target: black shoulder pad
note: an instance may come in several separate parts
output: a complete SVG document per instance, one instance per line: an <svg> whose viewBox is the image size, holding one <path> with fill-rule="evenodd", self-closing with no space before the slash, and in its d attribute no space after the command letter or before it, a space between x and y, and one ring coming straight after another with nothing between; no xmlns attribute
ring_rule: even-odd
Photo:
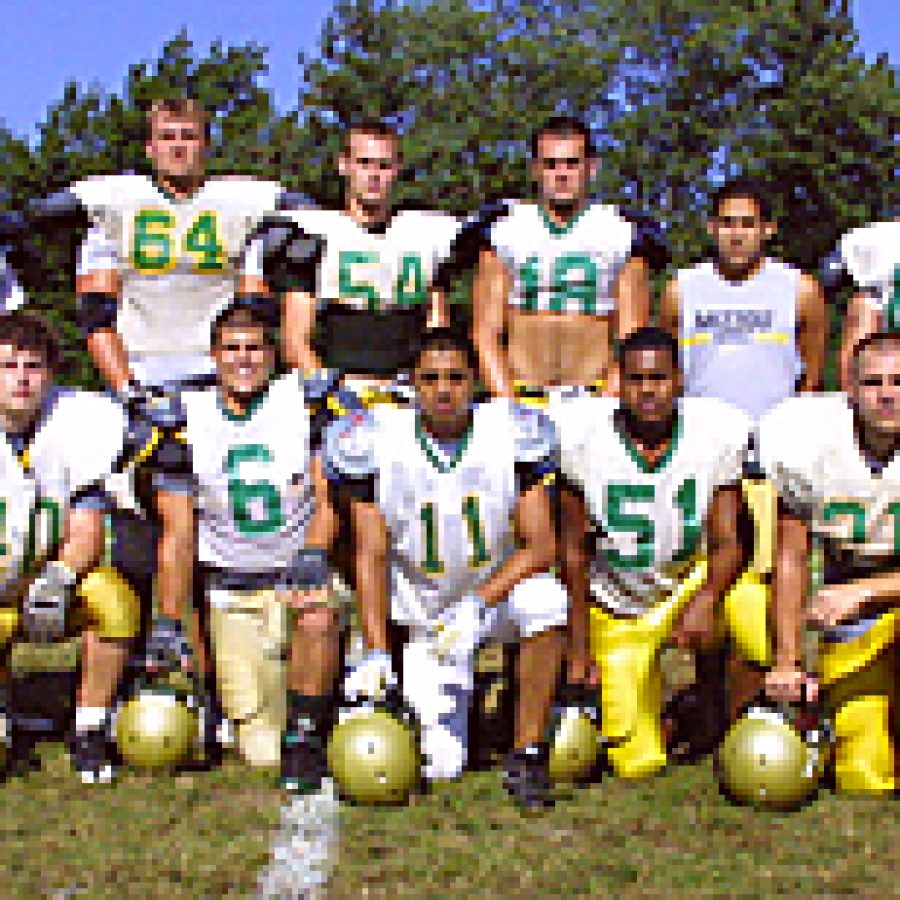
<svg viewBox="0 0 900 900"><path fill-rule="evenodd" d="M509 213L509 203L503 199L485 204L462 224L454 239L448 256L437 268L433 280L434 286L445 291L449 290L457 279L474 268L477 263L480 252L491 247L490 230L494 223Z"/></svg>
<svg viewBox="0 0 900 900"><path fill-rule="evenodd" d="M671 257L669 246L662 225L650 217L642 214L623 211L623 216L635 226L635 231L632 249L632 255L641 257L647 261L651 269L661 271L669 264Z"/></svg>
<svg viewBox="0 0 900 900"><path fill-rule="evenodd" d="M18 244L21 239L27 231L27 223L24 215L20 212L12 210L0 211L0 245L7 245Z"/></svg>
<svg viewBox="0 0 900 900"><path fill-rule="evenodd" d="M831 296L854 286L854 281L847 268L840 250L836 248L821 261L819 275L824 290Z"/></svg>
<svg viewBox="0 0 900 900"><path fill-rule="evenodd" d="M89 226L91 221L88 212L74 192L67 189L51 195L30 201L27 206L27 217L31 227L38 231L50 231L58 229L69 229Z"/></svg>
<svg viewBox="0 0 900 900"><path fill-rule="evenodd" d="M280 194L276 204L276 210L281 211L286 211L306 209L314 209L318 208L318 204L309 196L298 192L285 191Z"/></svg>
<svg viewBox="0 0 900 900"><path fill-rule="evenodd" d="M325 246L325 238L308 234L296 223L290 220L272 216L264 218L256 228L253 239L262 242L263 271L265 279L276 292L292 289L304 290L312 294L315 290L317 268Z"/></svg>

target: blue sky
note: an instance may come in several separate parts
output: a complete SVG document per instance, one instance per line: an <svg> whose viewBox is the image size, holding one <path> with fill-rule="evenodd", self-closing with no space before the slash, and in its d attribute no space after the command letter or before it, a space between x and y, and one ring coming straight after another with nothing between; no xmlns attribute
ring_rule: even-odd
<svg viewBox="0 0 900 900"><path fill-rule="evenodd" d="M0 0L0 117L16 134L30 135L49 104L58 98L67 79L119 89L130 63L155 57L164 42L185 26L195 44L204 47L219 37L229 44L253 40L269 48L269 85L280 108L292 106L298 87L297 51L314 51L320 27L331 6L330 0L188 0L26 0ZM853 0L854 12L865 52L871 57L884 51L900 66L900 0Z"/></svg>

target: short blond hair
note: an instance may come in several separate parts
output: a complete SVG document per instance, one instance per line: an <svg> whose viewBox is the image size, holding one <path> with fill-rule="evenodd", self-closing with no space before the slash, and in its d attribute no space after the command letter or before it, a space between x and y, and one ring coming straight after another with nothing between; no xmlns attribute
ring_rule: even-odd
<svg viewBox="0 0 900 900"><path fill-rule="evenodd" d="M209 138L209 116L207 111L199 101L190 97L173 97L154 100L146 113L146 123L148 136L152 135L153 121L159 114L164 113L175 118L196 120L202 127L205 137Z"/></svg>

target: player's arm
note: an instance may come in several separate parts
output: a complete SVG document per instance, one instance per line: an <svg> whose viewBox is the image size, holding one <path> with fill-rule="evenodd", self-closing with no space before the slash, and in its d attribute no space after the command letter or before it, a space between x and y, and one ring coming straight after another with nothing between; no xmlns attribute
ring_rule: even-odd
<svg viewBox="0 0 900 900"><path fill-rule="evenodd" d="M368 649L388 653L390 648L388 637L388 590L386 573L388 564L389 530L383 515L375 502L354 499L350 505L356 593L364 639Z"/></svg>
<svg viewBox="0 0 900 900"><path fill-rule="evenodd" d="M76 505L68 509L65 519L65 537L58 554L58 561L79 577L85 574L98 563L103 547L103 535L104 519L103 510L97 506L82 506Z"/></svg>
<svg viewBox="0 0 900 900"><path fill-rule="evenodd" d="M681 303L677 276L673 276L667 282L661 295L659 317L661 327L672 335L677 341L680 337L681 327L681 318L680 311Z"/></svg>
<svg viewBox="0 0 900 900"><path fill-rule="evenodd" d="M881 312L875 304L869 291L863 290L856 292L849 301L844 319L839 356L839 368L840 388L845 391L850 384L851 364L854 348L867 336L878 331L881 326Z"/></svg>
<svg viewBox="0 0 900 900"><path fill-rule="evenodd" d="M822 289L818 280L804 273L800 278L797 301L798 315L797 340L801 357L804 365L804 371L798 387L799 392L811 392L821 390L823 378L825 355L828 336L828 326L827 313Z"/></svg>
<svg viewBox="0 0 900 900"><path fill-rule="evenodd" d="M285 362L291 368L297 368L303 371L314 371L322 367L322 363L313 346L317 307L317 300L314 294L306 291L293 290L285 293L283 301L283 323L282 346Z"/></svg>
<svg viewBox="0 0 900 900"><path fill-rule="evenodd" d="M809 618L819 626L825 628L834 628L846 619L875 612L881 609L897 606L900 601L900 572L890 572L837 584L822 587L810 603L809 610Z"/></svg>
<svg viewBox="0 0 900 900"><path fill-rule="evenodd" d="M561 530L561 544L560 548L561 564L560 576L568 592L570 603L568 626L568 681L572 684L585 683L589 678L591 663L589 640L589 616L590 594L588 541L592 530L583 495L572 485L561 479L559 486L562 515L566 524Z"/></svg>
<svg viewBox="0 0 900 900"><path fill-rule="evenodd" d="M708 565L706 578L694 597L684 610L674 630L673 639L677 645L686 648L705 648L714 642L715 610L740 573L744 560L744 552L738 534L738 518L743 503L739 485L729 485L715 490L706 519L706 536Z"/></svg>
<svg viewBox="0 0 900 900"><path fill-rule="evenodd" d="M112 390L119 392L133 379L125 346L116 328L116 323L121 287L121 282L115 250L102 236L97 229L91 229L80 250L78 273L76 277L77 321L85 337L89 355L106 383Z"/></svg>
<svg viewBox="0 0 900 900"><path fill-rule="evenodd" d="M437 286L433 286L429 289L428 296L428 306L426 322L426 328L429 329L448 326L449 322L449 316L446 298L444 290Z"/></svg>
<svg viewBox="0 0 900 900"><path fill-rule="evenodd" d="M617 277L614 294L615 303L612 315L614 340L619 343L634 331L649 324L650 310L650 269L647 261L643 256L632 254L624 264ZM618 365L613 361L609 366L607 380L604 393L614 395L618 393L619 385Z"/></svg>
<svg viewBox="0 0 900 900"><path fill-rule="evenodd" d="M514 392L513 378L504 344L506 321L507 298L511 289L511 279L506 266L493 250L481 249L473 281L472 337L479 359L482 377L490 393L495 396L513 397Z"/></svg>
<svg viewBox="0 0 900 900"><path fill-rule="evenodd" d="M805 600L808 581L808 561L810 550L810 531L806 520L788 512L780 502L776 536L776 549L772 585L772 614L774 653L774 664L766 676L766 691L776 700L795 702L801 699L801 692L805 677L803 670L802 642Z"/></svg>

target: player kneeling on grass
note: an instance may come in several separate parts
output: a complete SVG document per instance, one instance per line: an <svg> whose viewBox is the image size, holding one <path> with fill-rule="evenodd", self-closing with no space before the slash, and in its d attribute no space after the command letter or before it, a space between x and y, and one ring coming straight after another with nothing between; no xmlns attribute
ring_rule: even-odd
<svg viewBox="0 0 900 900"><path fill-rule="evenodd" d="M601 681L601 725L613 769L623 777L644 777L661 769L667 760L660 720L661 684L660 654L664 644L671 642L692 650L716 645L717 615L726 594L740 574L744 553L737 533L742 504L739 486L751 424L744 413L715 398L682 398L677 342L667 333L651 327L633 332L620 346L621 398L584 397L562 401L556 413L561 452L560 472L567 487L580 501L582 557L569 560L571 598L570 679L587 679L592 651ZM596 549L589 550L589 535L597 535Z"/></svg>
<svg viewBox="0 0 900 900"><path fill-rule="evenodd" d="M281 766L282 781L289 789L316 788L325 773L325 746L330 718L330 691L337 676L339 613L328 600L326 552L331 541L332 519L317 451L326 397L321 385L305 381L297 370L277 377L277 339L264 312L238 303L220 314L213 327L212 349L217 384L182 394L186 415L183 470L194 486L181 515L198 519L197 573L209 613L215 667L225 714L235 722L238 751L251 765Z"/></svg>
<svg viewBox="0 0 900 900"><path fill-rule="evenodd" d="M409 631L402 655L403 697L419 719L426 780L458 777L466 763L468 715L474 689L474 661L477 648L490 638L521 642L515 746L506 764L506 788L523 807L540 807L549 803L548 749L544 739L561 660L568 601L562 585L547 572L554 560L555 544L549 492L545 482L553 471L556 445L553 426L543 414L502 399L481 403L473 401L476 364L470 343L450 329L435 329L426 333L416 354L413 376L417 405L407 408L380 408L348 417L330 427L325 454L326 475L351 508L359 605L368 653L346 676L344 688L348 700L378 699L397 684L389 652L389 628L399 625Z"/></svg>
<svg viewBox="0 0 900 900"><path fill-rule="evenodd" d="M782 701L798 701L807 679L800 661L810 542L813 536L822 541L824 553L824 585L809 605L808 615L823 631L819 678L825 708L833 721L835 743L834 772L838 791L878 795L896 790L898 767L896 735L900 622L900 466L896 456L900 441L900 334L875 333L857 344L850 360L848 393L789 399L767 415L760 424L761 461L780 492L780 506L774 601L777 627L775 666L768 675L767 692Z"/></svg>
<svg viewBox="0 0 900 900"><path fill-rule="evenodd" d="M6 437L0 460L0 497L2 501L2 583L0 587L0 749L8 759L13 742L9 687L11 649L16 640L50 642L71 633L77 621L83 625L83 641L72 753L74 768L84 782L109 781L112 776L106 728L108 716L124 667L129 640L135 636L139 622L138 600L127 584L110 569L97 569L103 545L104 510L108 504L101 486L125 453L127 429L125 411L116 401L92 392L57 387L52 381L59 350L48 326L39 319L19 311L0 315L0 421Z"/></svg>

